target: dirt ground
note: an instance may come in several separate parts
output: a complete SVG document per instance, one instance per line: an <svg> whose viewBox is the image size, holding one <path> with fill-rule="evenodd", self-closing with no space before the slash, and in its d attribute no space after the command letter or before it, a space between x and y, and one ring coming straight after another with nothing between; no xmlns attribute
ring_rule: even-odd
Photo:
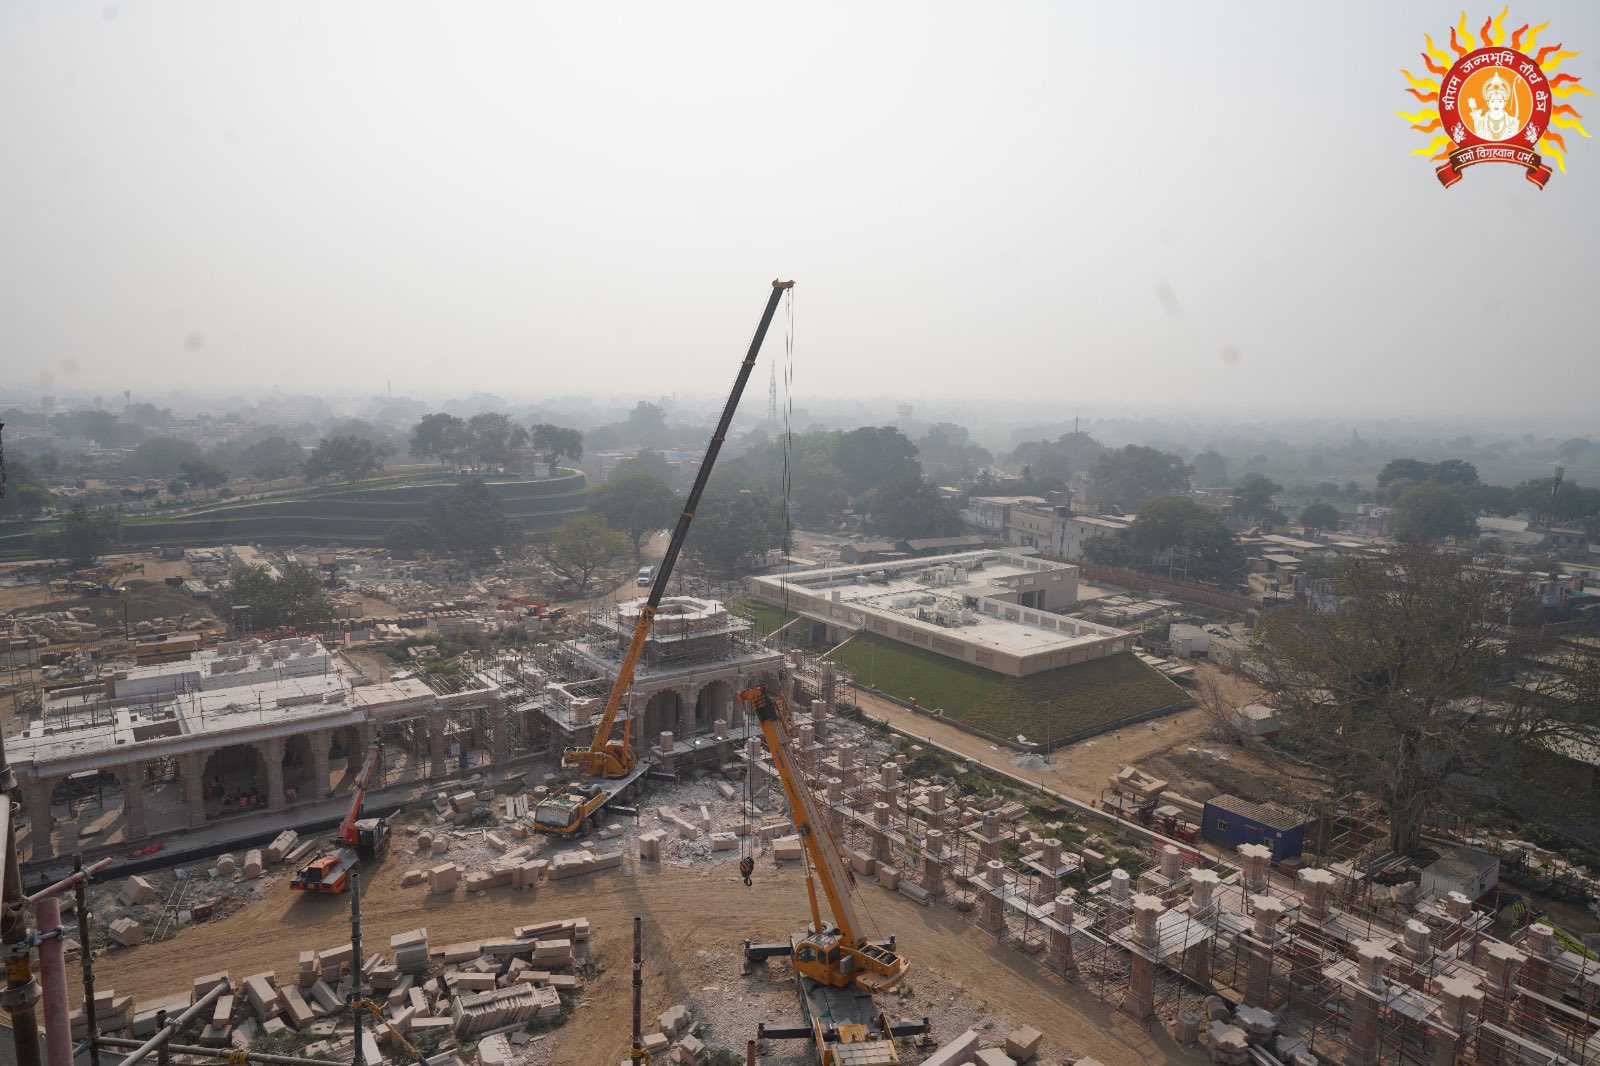
<svg viewBox="0 0 1600 1066"><path fill-rule="evenodd" d="M599 876L546 885L535 896L500 888L479 896L429 897L420 888L398 888L405 857L393 854L369 876L362 907L362 933L369 950L385 950L390 935L424 925L434 946L509 934L513 926L551 918L586 916L594 927L589 952L603 971L586 989L570 1022L541 1040L535 1053L542 1062L611 1065L626 1057L632 917L643 916L646 932L645 1015L650 1019L673 1004L704 1005L696 1017L725 1019L730 998L751 1004L745 1032L721 1031L734 1025L714 1025L705 1035L706 1044L741 1048L758 1020L789 1021L791 1017L761 1013L794 1004L785 973L740 977L739 941L784 939L798 927L805 908L804 884L797 870L760 865L753 889L740 884L732 860ZM912 963L911 996L891 1002L891 1015L918 1017L958 1011L964 1024L992 1025L985 1035L996 1041L1013 1025L1032 1024L1065 1056L1091 1055L1108 1064L1203 1061L1201 1056L1111 1010L1082 990L1062 983L1010 947L1001 946L948 908L922 907L872 884L857 889L857 907L876 932L893 932ZM183 929L171 940L106 953L96 965L97 987L145 998L186 989L194 977L226 965L236 979L271 969L286 977L296 971L299 950L333 947L350 939L346 898L297 896L281 880L262 899L223 919Z"/></svg>

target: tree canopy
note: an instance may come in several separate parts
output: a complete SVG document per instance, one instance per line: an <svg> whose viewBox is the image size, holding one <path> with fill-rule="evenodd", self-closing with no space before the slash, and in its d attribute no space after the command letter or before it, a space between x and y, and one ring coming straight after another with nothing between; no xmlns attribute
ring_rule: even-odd
<svg viewBox="0 0 1600 1066"><path fill-rule="evenodd" d="M1307 529L1327 531L1334 531L1339 528L1340 512L1332 503L1318 502L1305 506L1300 515L1300 523Z"/></svg>
<svg viewBox="0 0 1600 1066"><path fill-rule="evenodd" d="M897 429L889 426L857 428L839 435L832 451L832 461L843 476L847 492L856 495L874 487L887 485L921 473L916 446Z"/></svg>
<svg viewBox="0 0 1600 1066"><path fill-rule="evenodd" d="M734 573L744 568L751 558L783 545L785 531L781 499L766 492L747 491L734 493L707 493L701 500L685 550L711 568L726 573Z"/></svg>
<svg viewBox="0 0 1600 1066"><path fill-rule="evenodd" d="M0 497L0 519L19 517L29 517L42 513L50 507L53 497L49 489L30 466L18 460L10 459L6 463L4 493Z"/></svg>
<svg viewBox="0 0 1600 1066"><path fill-rule="evenodd" d="M306 459L303 468L303 476L307 482L318 483L337 477L347 482L355 482L374 475L382 470L391 449L388 444L377 444L364 437L348 435L322 439Z"/></svg>
<svg viewBox="0 0 1600 1066"><path fill-rule="evenodd" d="M581 431L548 423L537 423L530 427L529 441L545 462L553 465L563 458L579 461L583 456L583 435Z"/></svg>
<svg viewBox="0 0 1600 1066"><path fill-rule="evenodd" d="M1265 613L1252 650L1253 672L1284 719L1280 748L1330 774L1339 792L1364 791L1381 799L1389 819L1391 849L1408 853L1419 844L1424 812L1453 794L1479 808L1484 787L1510 798L1548 789L1550 784L1528 774L1527 767L1552 745L1600 741L1600 665L1552 648L1552 668L1510 684L1529 638L1507 641L1502 630L1513 606L1528 593L1498 566L1479 566L1469 558L1411 542L1397 546L1376 559L1340 566L1330 580L1330 594L1315 603Z"/></svg>
<svg viewBox="0 0 1600 1066"><path fill-rule="evenodd" d="M65 559L74 566L87 565L117 546L121 539L121 512L115 507L88 508L78 503L62 518L60 529L39 534L35 538L35 550L44 557Z"/></svg>
<svg viewBox="0 0 1600 1066"><path fill-rule="evenodd" d="M630 543L624 535L609 528L604 519L597 515L582 515L569 520L535 545L534 554L560 576L569 581L581 592L587 589L596 571L627 552Z"/></svg>
<svg viewBox="0 0 1600 1066"><path fill-rule="evenodd" d="M1087 432L1063 433L1055 440L1026 441L1018 445L1012 453L1012 462L1028 469L1028 476L1035 479L1058 481L1065 485L1074 474L1092 469L1107 450Z"/></svg>
<svg viewBox="0 0 1600 1066"><path fill-rule="evenodd" d="M179 476L185 463L203 461L206 455L199 446L191 442L167 437L152 437L135 446L122 461L122 470L130 475L162 479L167 479Z"/></svg>
<svg viewBox="0 0 1600 1066"><path fill-rule="evenodd" d="M1282 485L1260 474L1252 473L1242 478L1233 488L1234 501L1233 506L1236 513L1250 518L1267 521L1281 520L1282 516L1274 504L1274 497L1285 490Z"/></svg>
<svg viewBox="0 0 1600 1066"><path fill-rule="evenodd" d="M1136 551L1150 555L1178 552L1185 559L1189 576L1205 580L1232 583L1245 564L1244 552L1236 544L1233 535L1219 515L1188 497L1169 495L1152 499L1140 508L1129 529L1131 545Z"/></svg>
<svg viewBox="0 0 1600 1066"><path fill-rule="evenodd" d="M1412 486L1401 496L1396 505L1394 519L1394 529L1399 536L1429 542L1439 541L1447 537L1466 538L1477 537L1476 520L1467 512L1458 495L1443 485L1425 483Z"/></svg>
<svg viewBox="0 0 1600 1066"><path fill-rule="evenodd" d="M943 422L932 425L916 443L917 454L923 467L931 471L947 471L968 472L991 463L994 459L990 452L970 439L969 431L963 426L954 423Z"/></svg>
<svg viewBox="0 0 1600 1066"><path fill-rule="evenodd" d="M271 630L285 627L314 628L327 624L332 619L333 605L316 570L305 563L287 564L276 578L267 567L253 566L236 567L219 599L224 618L233 623L233 608L248 607L248 626L252 631Z"/></svg>
<svg viewBox="0 0 1600 1066"><path fill-rule="evenodd" d="M502 498L478 478L468 478L452 487L435 493L429 500L427 526L431 534L431 547L454 555L472 564L492 563L498 559L501 552L516 545L520 539L521 530L506 514Z"/></svg>
<svg viewBox="0 0 1600 1066"><path fill-rule="evenodd" d="M630 537L636 557L642 550L644 540L650 533L673 525L680 510L679 497L663 480L649 473L636 472L616 475L594 490L590 497L590 510L604 518L610 527Z"/></svg>
<svg viewBox="0 0 1600 1066"><path fill-rule="evenodd" d="M297 472L306 455L303 448L280 435L274 435L256 441L242 448L237 455L235 467L263 480L273 480L286 477Z"/></svg>
<svg viewBox="0 0 1600 1066"><path fill-rule="evenodd" d="M1094 467L1094 499L1098 504L1116 506L1125 511L1134 511L1146 502L1158 496L1178 494L1187 490L1189 482L1189 469L1180 457L1174 454L1139 445L1127 445L1122 449L1104 454Z"/></svg>
<svg viewBox="0 0 1600 1066"><path fill-rule="evenodd" d="M918 476L910 476L872 490L867 497L873 529L892 538L913 538L951 536L963 531L956 501L942 497L934 487Z"/></svg>

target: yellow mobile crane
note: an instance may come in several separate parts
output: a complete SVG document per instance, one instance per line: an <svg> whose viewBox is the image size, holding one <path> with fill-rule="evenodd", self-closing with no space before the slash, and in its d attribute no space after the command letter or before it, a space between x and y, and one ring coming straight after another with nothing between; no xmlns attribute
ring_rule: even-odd
<svg viewBox="0 0 1600 1066"><path fill-rule="evenodd" d="M617 796L628 792L648 767L639 762L632 740L632 715L625 716L621 738L611 737L623 700L632 685L636 668L696 510L783 293L793 287L793 281L774 280L761 318L687 498L634 629L591 745L567 747L562 754L562 768L609 780L610 785L574 785L545 799L535 809L534 825L540 830L557 836L576 837L585 831L598 813Z"/></svg>
<svg viewBox="0 0 1600 1066"><path fill-rule="evenodd" d="M791 717L782 695L770 693L760 685L736 695L756 717L791 810L793 821L808 858L807 885L811 922L807 932L780 944L743 943L746 960L753 963L780 956L791 958L806 1019L802 1026L758 1025L758 1036L769 1039L798 1038L811 1040L820 1066L859 1066L899 1063L894 1039L927 1032L929 1021L891 1023L873 998L895 987L906 975L910 962L897 952L894 939L869 941L854 912L849 895L854 880L812 791L790 760ZM824 922L817 893L819 883L833 921ZM747 884L755 863L749 856L740 862Z"/></svg>

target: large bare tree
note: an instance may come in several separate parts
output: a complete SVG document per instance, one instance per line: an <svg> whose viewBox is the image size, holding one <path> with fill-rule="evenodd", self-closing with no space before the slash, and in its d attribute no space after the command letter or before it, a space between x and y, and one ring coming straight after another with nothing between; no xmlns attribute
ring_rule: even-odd
<svg viewBox="0 0 1600 1066"><path fill-rule="evenodd" d="M1295 758L1329 775L1336 791L1372 793L1382 801L1390 821L1390 847L1398 853L1417 849L1426 810L1451 798L1514 800L1531 793L1528 771L1552 757L1554 749L1600 741L1600 703L1595 662L1540 638L1536 629L1511 627L1514 609L1536 591L1537 577L1504 566L1407 542L1380 555L1337 567L1324 594L1299 607L1267 615L1254 641L1252 669L1285 723L1279 755Z"/></svg>

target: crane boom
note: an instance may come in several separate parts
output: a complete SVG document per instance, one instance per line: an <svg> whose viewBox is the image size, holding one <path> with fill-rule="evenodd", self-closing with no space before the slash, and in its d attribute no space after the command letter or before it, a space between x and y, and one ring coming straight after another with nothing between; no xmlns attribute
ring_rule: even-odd
<svg viewBox="0 0 1600 1066"><path fill-rule="evenodd" d="M906 974L910 963L894 949L892 940L886 944L868 940L858 921L849 895L854 879L844 861L841 850L809 786L790 760L790 732L784 699L759 685L736 695L755 715L791 809L791 815L813 870L808 875L808 895L812 913L812 932L792 945L790 953L799 974L819 984L837 988L853 986L875 995L895 986ZM819 882L833 919L832 927L821 920L815 890ZM764 957L770 950L758 949Z"/></svg>
<svg viewBox="0 0 1600 1066"><path fill-rule="evenodd" d="M790 734L777 703L762 686L737 696L752 707L763 733L769 753L789 803L795 828L810 859L837 928L847 944L854 945L863 939L848 895L855 878L845 863L828 825L820 814L814 793L795 769L790 759ZM814 925L821 926L820 915L813 914Z"/></svg>
<svg viewBox="0 0 1600 1066"><path fill-rule="evenodd" d="M348 846L355 846L357 836L356 823L359 818L364 800L364 796L370 784L372 775L382 751L382 741L375 741L369 751L356 785L350 808L339 826L339 839Z"/></svg>
<svg viewBox="0 0 1600 1066"><path fill-rule="evenodd" d="M727 400L651 586L649 596L639 616L590 746L566 748L561 759L564 767L581 768L590 775L619 778L631 772L637 761L631 745L632 715L625 719L623 736L619 742L610 737L624 697L632 685L636 668L698 505L745 388L783 292L793 287L793 281L774 280L761 319Z"/></svg>

